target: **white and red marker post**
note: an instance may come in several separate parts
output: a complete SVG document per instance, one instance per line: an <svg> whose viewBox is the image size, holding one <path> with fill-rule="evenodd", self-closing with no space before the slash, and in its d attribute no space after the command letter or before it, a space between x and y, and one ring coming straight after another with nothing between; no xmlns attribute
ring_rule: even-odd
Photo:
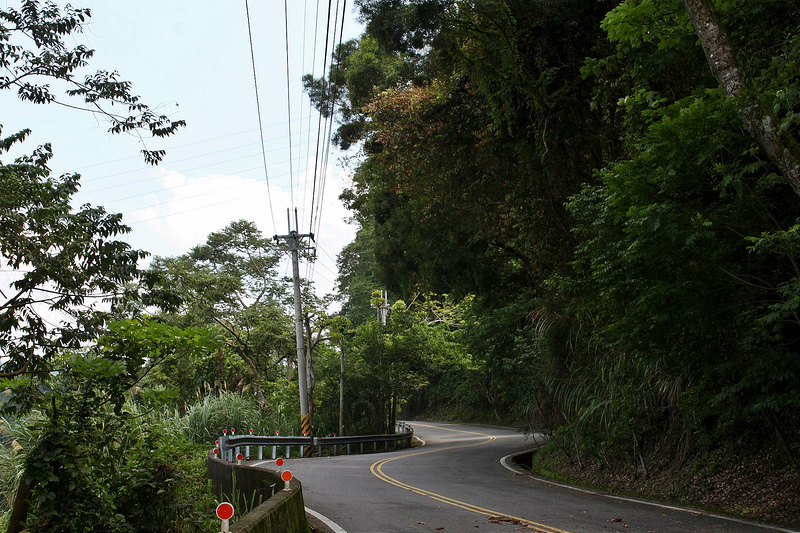
<svg viewBox="0 0 800 533"><path fill-rule="evenodd" d="M227 444L228 430L223 428L222 432L222 436L219 440L221 444L219 446L222 451L221 455L223 460L232 462L233 459L231 454L232 452L228 449Z"/></svg>
<svg viewBox="0 0 800 533"><path fill-rule="evenodd" d="M290 490L290 482L293 476L291 472L292 471L286 470L281 473L281 477L282 479L285 483L284 490Z"/></svg>
<svg viewBox="0 0 800 533"><path fill-rule="evenodd" d="M221 533L229 533L230 529L230 520L234 514L234 508L232 504L228 502L221 502L216 508L216 513L217 517L221 520Z"/></svg>

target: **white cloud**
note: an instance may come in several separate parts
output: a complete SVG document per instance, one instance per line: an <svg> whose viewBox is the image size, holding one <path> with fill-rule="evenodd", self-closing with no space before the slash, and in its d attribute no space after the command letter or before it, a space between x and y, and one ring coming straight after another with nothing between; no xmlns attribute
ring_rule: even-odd
<svg viewBox="0 0 800 533"><path fill-rule="evenodd" d="M286 209L291 203L291 194L285 189L272 184L267 188L266 180L230 175L216 174L200 177L189 177L179 172L159 169L162 191L149 195L146 202L149 206L125 211L125 221L134 228L129 240L134 246L161 256L176 256L185 253L194 246L203 242L211 232L217 231L234 221L243 219L255 222L265 236L282 235L288 231ZM311 271L319 296L333 292L336 279L335 259L341 248L353 240L356 228L345 221L350 215L338 198L350 177L329 167L317 237L318 256L313 269L301 268L301 277ZM305 182L295 187L295 199L299 202L304 197L310 205L313 176L313 170L306 173ZM308 233L310 209L297 208L301 233ZM292 226L295 219L292 212Z"/></svg>

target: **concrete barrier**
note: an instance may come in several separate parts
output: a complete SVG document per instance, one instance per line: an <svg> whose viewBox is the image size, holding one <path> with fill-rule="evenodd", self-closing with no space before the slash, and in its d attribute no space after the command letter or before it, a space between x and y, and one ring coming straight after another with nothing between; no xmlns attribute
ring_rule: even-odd
<svg viewBox="0 0 800 533"><path fill-rule="evenodd" d="M238 465L224 461L209 454L208 461L208 472L216 495L220 501L224 500L229 501L234 505L238 518L231 526L231 533L309 533L309 526L306 518L301 483L293 478L289 483L288 490L284 490L285 484L277 472L246 465ZM250 510L244 515L240 514L245 510Z"/></svg>

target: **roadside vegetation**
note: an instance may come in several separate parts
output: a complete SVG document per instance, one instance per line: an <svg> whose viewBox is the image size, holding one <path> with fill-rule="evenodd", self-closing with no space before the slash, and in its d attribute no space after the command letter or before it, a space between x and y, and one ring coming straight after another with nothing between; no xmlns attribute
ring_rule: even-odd
<svg viewBox="0 0 800 533"><path fill-rule="evenodd" d="M800 524L797 485L800 448L800 205L795 170L800 168L800 6L791 0L599 0L476 0L357 0L366 32L335 50L328 77L304 79L310 99L326 115L336 101L337 144L357 149L352 186L341 197L353 212L359 235L339 254L338 294L321 299L304 283L302 318L309 363L309 400L316 435L391 432L398 417L437 416L502 423L551 434L553 444L537 457L538 468L574 481L791 524ZM28 155L0 163L0 250L3 268L19 273L0 301L0 400L6 417L0 427L0 508L8 532L131 531L207 531L214 503L202 468L205 457L222 428L292 435L299 425L296 353L289 283L278 270L282 252L252 221L234 220L179 257L153 257L146 269L140 266L148 252L129 247L122 217L94 206L71 207L81 176L50 174L51 146L26 147L24 130L0 137L0 157L25 147ZM105 111L112 130L157 138L175 133L183 124L153 114L116 75L77 78L92 52L66 46L89 18L89 11L25 0L19 9L0 9L0 48L6 71L0 85L32 103L49 104L62 97L50 83L62 83L70 103L89 106L122 102L130 117ZM710 43L698 20L724 37ZM142 154L152 164L165 155L156 149ZM9 36L35 36L22 49Z"/></svg>

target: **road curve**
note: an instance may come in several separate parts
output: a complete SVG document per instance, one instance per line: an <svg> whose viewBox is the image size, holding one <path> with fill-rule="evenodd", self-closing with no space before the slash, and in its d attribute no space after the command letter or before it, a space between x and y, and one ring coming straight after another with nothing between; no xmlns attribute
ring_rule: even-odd
<svg viewBox="0 0 800 533"><path fill-rule="evenodd" d="M427 442L424 447L390 453L287 460L284 466L302 481L306 506L331 519L348 533L449 532L481 532L598 533L615 532L638 533L764 533L790 530L604 496L576 490L510 472L500 464L500 457L534 447L534 441L510 429L444 423L410 422L417 436Z"/></svg>

